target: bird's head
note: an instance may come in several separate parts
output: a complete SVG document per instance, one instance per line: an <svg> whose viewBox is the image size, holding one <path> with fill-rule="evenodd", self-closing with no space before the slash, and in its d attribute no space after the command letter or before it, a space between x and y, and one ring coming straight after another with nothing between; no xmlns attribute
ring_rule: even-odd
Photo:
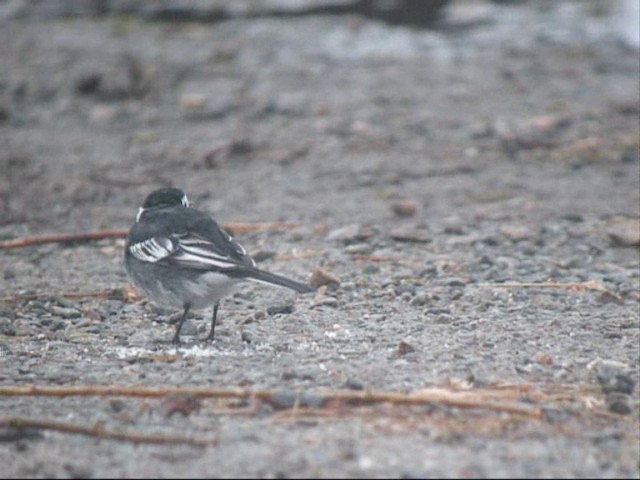
<svg viewBox="0 0 640 480"><path fill-rule="evenodd" d="M189 207L189 201L185 193L181 189L170 187L158 189L149 194L140 208L136 217L136 221L138 221L143 213L150 210L162 208L178 207L181 206L185 208Z"/></svg>

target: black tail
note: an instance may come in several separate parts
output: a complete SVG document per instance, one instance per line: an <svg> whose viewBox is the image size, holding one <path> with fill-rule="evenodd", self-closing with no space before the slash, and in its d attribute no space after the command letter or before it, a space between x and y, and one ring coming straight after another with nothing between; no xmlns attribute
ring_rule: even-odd
<svg viewBox="0 0 640 480"><path fill-rule="evenodd" d="M262 270L253 268L249 271L247 276L251 279L260 282L289 288L299 293L307 293L315 291L315 289L306 284L289 279L285 277Z"/></svg>

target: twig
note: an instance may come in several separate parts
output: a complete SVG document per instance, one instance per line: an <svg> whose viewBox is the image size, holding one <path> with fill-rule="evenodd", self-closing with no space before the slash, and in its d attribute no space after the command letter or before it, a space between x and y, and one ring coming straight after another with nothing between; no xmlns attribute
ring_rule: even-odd
<svg viewBox="0 0 640 480"><path fill-rule="evenodd" d="M523 283L514 282L510 283L481 283L477 285L481 287L500 288L548 288L565 289L573 291L579 291L592 290L602 292L612 296L619 301L623 301L622 297L608 289L598 280L588 280L590 281L561 283L555 282Z"/></svg>
<svg viewBox="0 0 640 480"><path fill-rule="evenodd" d="M128 231L123 229L114 229L112 230L106 230L90 232L82 232L59 234L53 234L23 237L10 240L0 241L0 249L9 249L41 244L54 243L82 242L113 238L123 238L127 236ZM231 222L223 225L224 229L233 234L246 233L260 231L283 230L296 228L300 224L295 222L259 222L255 223L235 222Z"/></svg>
<svg viewBox="0 0 640 480"><path fill-rule="evenodd" d="M98 240L110 238L124 238L127 234L127 230L115 229L117 230L107 230L91 232L85 232L61 234L42 235L27 237L22 237L10 240L0 241L0 249L8 249L50 243L60 243L86 241Z"/></svg>
<svg viewBox="0 0 640 480"><path fill-rule="evenodd" d="M186 444L194 446L203 447L217 444L217 441L213 439L206 440L180 436L152 435L148 435L131 432L125 433L109 431L104 429L101 423L97 423L94 427L90 427L63 422L27 418L13 417L0 418L0 427L7 427L21 429L51 430L61 432L89 436L103 439L118 440L136 443L161 444Z"/></svg>
<svg viewBox="0 0 640 480"><path fill-rule="evenodd" d="M72 299L95 298L126 298L126 295L122 288L113 288L111 289L88 292L39 293L25 294L18 294L6 296L1 298L0 301L7 302L14 302L34 300L44 298L55 298L53 297Z"/></svg>
<svg viewBox="0 0 640 480"><path fill-rule="evenodd" d="M438 404L444 406L469 409L485 409L542 418L542 410L537 407L512 401L506 401L496 398L474 397L473 391L458 392L437 388L429 388L414 394L383 392L334 391L319 393L313 397L324 405L331 401L341 401L355 404L388 403L410 405ZM0 386L0 396L54 396L58 397L77 396L119 396L155 398L178 394L191 396L195 398L252 398L264 401L273 405L282 405L282 392L267 390L166 387L161 388L141 387L77 386L58 387L54 386ZM295 394L297 399L302 394Z"/></svg>
<svg viewBox="0 0 640 480"><path fill-rule="evenodd" d="M238 222L232 222L224 224L223 228L233 235L238 234L265 231L288 230L297 228L301 223L293 222L279 221L281 222L258 222L254 223Z"/></svg>

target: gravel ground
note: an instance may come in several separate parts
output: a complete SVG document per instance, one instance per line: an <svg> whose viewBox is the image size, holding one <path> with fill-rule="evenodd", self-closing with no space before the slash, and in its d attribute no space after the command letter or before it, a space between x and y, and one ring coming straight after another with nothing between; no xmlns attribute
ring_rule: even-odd
<svg viewBox="0 0 640 480"><path fill-rule="evenodd" d="M0 250L0 386L60 386L189 387L279 392L269 399L197 399L190 395L164 397L0 395L0 464L6 477L542 477L640 477L639 391L640 331L638 100L638 48L620 33L618 3L610 2L450 2L440 20L427 28L391 24L357 14L295 10L296 2L278 2L293 10L239 12L217 22L203 14L194 21L167 22L132 2L115 2L111 12L90 10L101 2L71 2L81 14L71 15L57 2L6 2L0 11L0 238L128 228L146 194L159 186L176 185L221 222L294 222L293 226L235 234L266 270L323 284L314 295L246 284L222 304L215 342L204 344L209 311L187 321L179 349L157 341L171 338L177 313L159 311L127 287L120 239L48 244ZM413 405L324 401L335 391L410 394L444 391L475 398L479 408L460 408L436 401ZM213 439L206 447L175 443L163 445L99 437L104 432ZM6 427L18 417L93 428L89 437L49 429ZM482 399L506 399L525 410L523 414L490 408ZM304 392L309 397L291 410L291 392Z"/></svg>

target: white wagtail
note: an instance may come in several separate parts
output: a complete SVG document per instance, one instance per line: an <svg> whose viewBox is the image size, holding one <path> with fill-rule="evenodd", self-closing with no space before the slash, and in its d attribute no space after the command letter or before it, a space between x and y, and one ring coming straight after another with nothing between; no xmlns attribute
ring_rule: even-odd
<svg viewBox="0 0 640 480"><path fill-rule="evenodd" d="M231 293L233 285L246 280L250 280L289 288L301 293L314 291L310 286L257 268L254 261L238 243L207 214L191 207L184 192L176 188L161 188L149 194L140 208L135 221L128 234L125 247L125 263L127 272L132 282L147 294L153 303L166 308L183 308L183 314L177 326L172 342L180 343L180 331L189 311L213 306L211 329L205 340L213 340L220 299Z"/></svg>

